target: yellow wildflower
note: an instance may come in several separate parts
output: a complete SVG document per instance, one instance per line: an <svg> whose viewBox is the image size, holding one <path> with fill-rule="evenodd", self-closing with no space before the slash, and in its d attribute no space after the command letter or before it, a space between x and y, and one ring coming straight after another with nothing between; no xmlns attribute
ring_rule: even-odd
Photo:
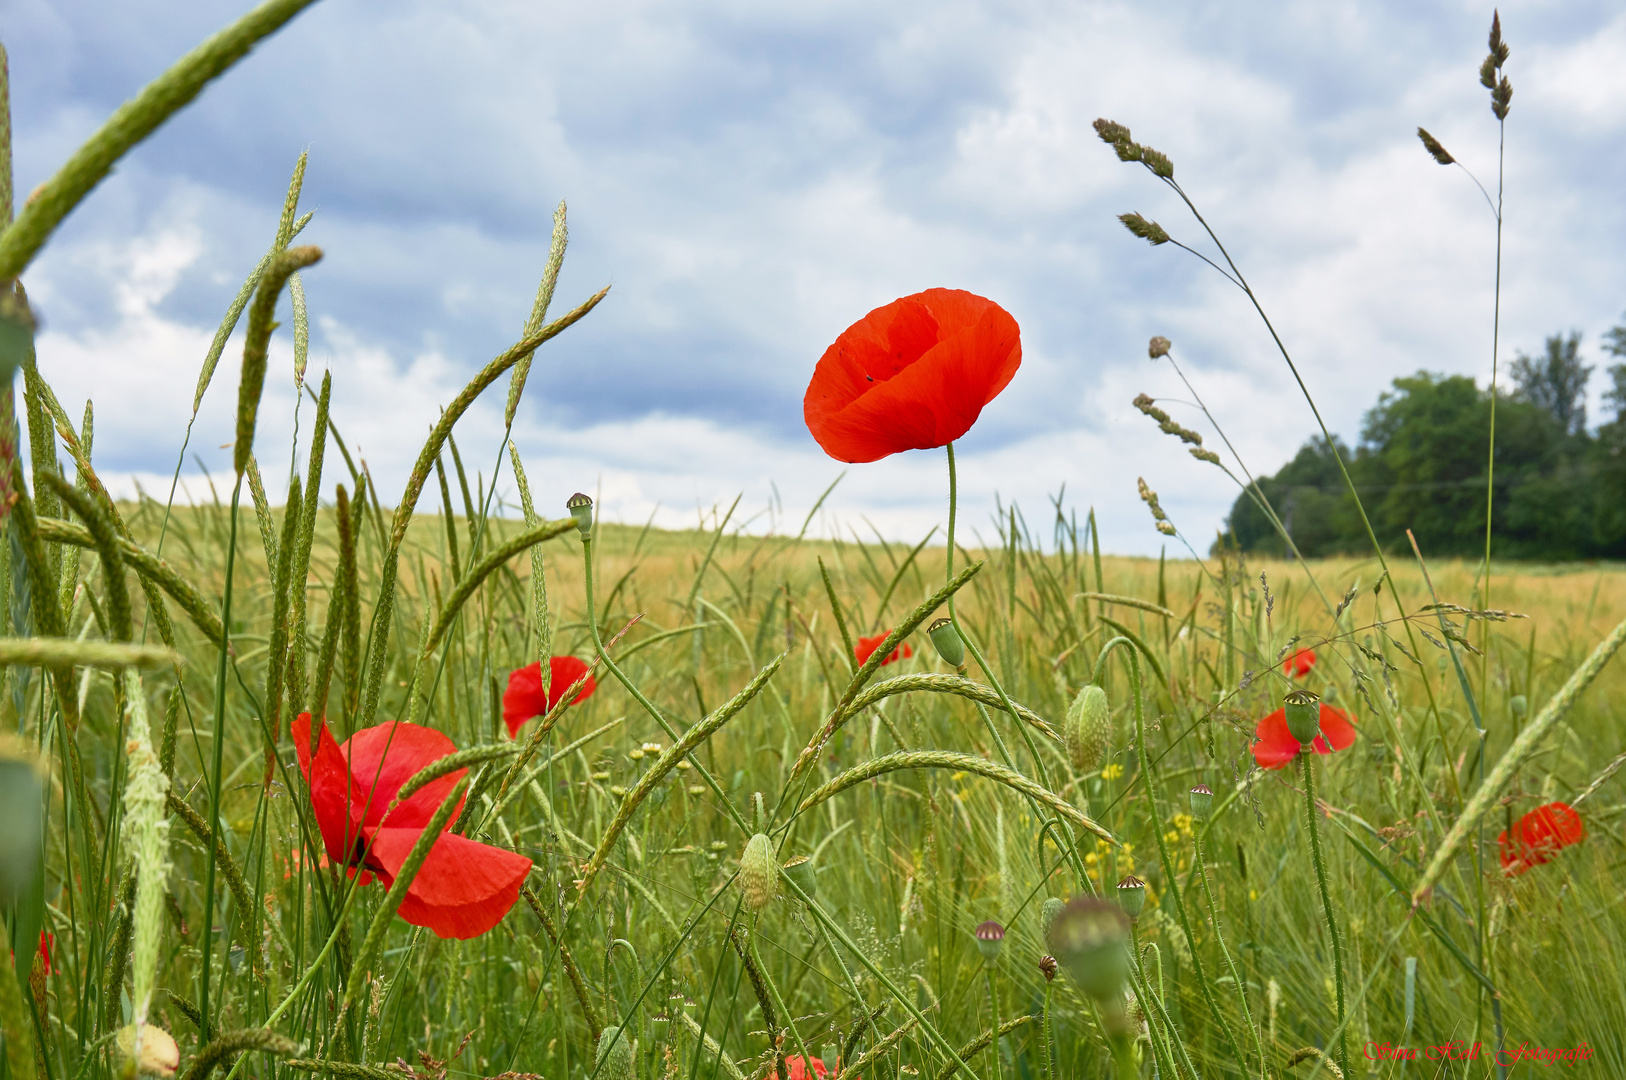
<svg viewBox="0 0 1626 1080"><path fill-rule="evenodd" d="M1105 766L1100 773L1103 780L1113 780L1122 776L1124 771L1122 763L1113 763Z"/></svg>

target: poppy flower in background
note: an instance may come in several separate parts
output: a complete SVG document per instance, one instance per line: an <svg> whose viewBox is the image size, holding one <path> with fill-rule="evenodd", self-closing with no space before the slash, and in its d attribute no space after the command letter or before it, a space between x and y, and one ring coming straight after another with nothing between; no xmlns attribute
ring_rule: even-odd
<svg viewBox="0 0 1626 1080"><path fill-rule="evenodd" d="M520 726L533 717L546 715L575 683L585 675L586 683L571 704L580 704L595 692L596 684L585 661L573 656L555 656L550 659L550 684L547 694L543 693L539 661L511 672L503 698L503 717L511 738L515 737Z"/></svg>
<svg viewBox="0 0 1626 1080"><path fill-rule="evenodd" d="M1579 842L1585 835L1584 825L1577 811L1564 802L1552 802L1524 814L1513 826L1512 837L1506 830L1499 835L1500 860L1503 871L1513 876L1521 875L1536 866L1551 861L1559 850Z"/></svg>
<svg viewBox="0 0 1626 1080"><path fill-rule="evenodd" d="M392 809L391 805L404 783L421 769L458 749L446 735L433 729L404 722L385 723L358 731L341 746L322 721L313 757L310 713L302 713L290 726L301 770L309 786L312 807L329 859L360 874L363 885L375 874L390 886L433 815L467 770L460 770L434 780ZM429 928L442 938L471 938L492 929L516 902L532 861L520 855L443 831L409 885L397 914L410 924Z"/></svg>
<svg viewBox="0 0 1626 1080"><path fill-rule="evenodd" d="M1285 767L1300 753L1300 744L1288 728L1284 707L1278 709L1261 720L1256 727L1252 752L1260 768L1273 769ZM1315 753L1326 754L1347 748L1355 742L1356 730L1349 714L1324 702L1320 704L1319 722L1320 732L1313 741Z"/></svg>
<svg viewBox="0 0 1626 1080"><path fill-rule="evenodd" d="M788 1080L824 1080L828 1076L834 1076L840 1074L827 1068L822 1059L815 1057L806 1060L799 1055L788 1055L785 1060ZM855 1076L852 1080L862 1080ZM811 1069L807 1068L810 1063Z"/></svg>
<svg viewBox="0 0 1626 1080"><path fill-rule="evenodd" d="M820 358L804 398L804 419L815 440L834 459L853 463L870 462L904 450L940 447L963 436L976 421L983 407L1004 390L1021 362L1020 331L1014 318L992 301L965 291L936 288L908 296L876 309L842 333Z"/></svg>
<svg viewBox="0 0 1626 1080"><path fill-rule="evenodd" d="M1315 664L1317 659L1315 652L1311 649L1306 648L1297 650L1283 662L1283 673L1291 678L1301 678L1308 674Z"/></svg>
<svg viewBox="0 0 1626 1080"><path fill-rule="evenodd" d="M857 663L863 665L886 639L889 631L870 637L860 637L854 651ZM882 667L904 658L912 657L913 653L912 647L906 643L893 650L891 654L881 661Z"/></svg>

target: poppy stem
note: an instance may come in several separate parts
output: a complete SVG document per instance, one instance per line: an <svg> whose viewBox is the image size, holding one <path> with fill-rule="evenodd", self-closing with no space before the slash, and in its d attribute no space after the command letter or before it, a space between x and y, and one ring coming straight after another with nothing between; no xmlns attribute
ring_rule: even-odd
<svg viewBox="0 0 1626 1080"><path fill-rule="evenodd" d="M1345 1033L1345 995L1342 947L1338 933L1327 883L1322 847L1319 835L1314 788L1312 753L1301 753L1308 823L1313 863L1323 904L1333 955L1339 1043L1338 1048L1338 1063L1344 1074L1348 1075L1347 1039Z"/></svg>
<svg viewBox="0 0 1626 1080"><path fill-rule="evenodd" d="M1000 1043L1001 1021L998 997L994 980L994 963L986 963L985 967L992 1017L992 1026L993 1039L990 1048L992 1055L994 1080L1002 1080L1002 1064L1000 1052Z"/></svg>
<svg viewBox="0 0 1626 1080"><path fill-rule="evenodd" d="M1265 1071L1267 1059L1257 1027L1252 1020L1247 993L1247 987L1224 940L1219 913L1206 871L1202 847L1202 829L1193 830L1194 857L1196 870L1204 892L1214 933L1236 990L1243 1020L1253 1038L1256 1052L1259 1056L1261 1075L1266 1075Z"/></svg>

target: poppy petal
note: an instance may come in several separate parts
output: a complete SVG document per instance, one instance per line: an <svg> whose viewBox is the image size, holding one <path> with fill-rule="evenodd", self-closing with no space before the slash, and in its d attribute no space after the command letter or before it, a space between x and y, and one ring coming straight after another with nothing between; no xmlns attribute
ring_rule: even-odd
<svg viewBox="0 0 1626 1080"><path fill-rule="evenodd" d="M518 729L528 720L547 711L547 699L542 690L539 661L511 672L503 697L503 718L511 739L517 736Z"/></svg>
<svg viewBox="0 0 1626 1080"><path fill-rule="evenodd" d="M547 711L551 711L575 683L586 677L585 685L570 704L580 704L596 691L596 683L590 673L590 665L576 656L557 656L550 659L551 684L546 703Z"/></svg>
<svg viewBox="0 0 1626 1080"><path fill-rule="evenodd" d="M532 864L526 857L447 832L435 842L411 883L397 913L407 922L431 929L438 937L468 939L484 933L496 926L513 906ZM372 835L372 854L383 869L379 876L392 885L421 832L417 829L385 827Z"/></svg>
<svg viewBox="0 0 1626 1080"><path fill-rule="evenodd" d="M1322 736L1316 739L1318 752L1324 753L1331 752L1321 747L1330 743L1330 751L1342 751L1355 743L1357 732L1348 713L1322 702L1320 709L1319 723Z"/></svg>
<svg viewBox="0 0 1626 1080"><path fill-rule="evenodd" d="M1004 389L1021 363L1020 332L1015 320L996 303L962 290L931 289L878 308L844 332L820 359L804 398L804 418L817 443L835 459L852 462L872 461L903 450L934 448L961 437L979 417L981 409Z"/></svg>
<svg viewBox="0 0 1626 1080"><path fill-rule="evenodd" d="M1290 763L1300 752L1299 742L1292 736L1286 722L1285 709L1278 709L1262 719L1256 727L1252 752L1259 767L1266 769L1279 769Z"/></svg>
<svg viewBox="0 0 1626 1080"><path fill-rule="evenodd" d="M365 827L378 828L388 810L390 826L398 828L421 827L429 822L439 804L468 770L458 770L432 781L390 812L389 807L402 785L420 770L443 757L456 752L456 746L444 732L398 720L357 731L343 746L359 790L351 797L354 805L365 811Z"/></svg>
<svg viewBox="0 0 1626 1080"><path fill-rule="evenodd" d="M355 842L361 835L362 819L360 803L351 802L358 789L344 755L324 721L319 724L315 756L311 754L311 716L304 712L289 726L301 769L309 785L313 812L330 860L341 865L350 863Z"/></svg>

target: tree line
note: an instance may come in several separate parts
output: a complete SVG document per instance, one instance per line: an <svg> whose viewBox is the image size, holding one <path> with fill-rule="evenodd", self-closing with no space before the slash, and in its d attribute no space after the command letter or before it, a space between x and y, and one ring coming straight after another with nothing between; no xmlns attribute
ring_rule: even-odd
<svg viewBox="0 0 1626 1080"><path fill-rule="evenodd" d="M1483 556L1492 395L1468 377L1421 371L1397 379L1365 415L1358 446L1313 437L1273 476L1260 477L1236 500L1228 519L1229 539L1244 550L1289 555L1290 549L1262 503L1267 503L1304 557L1370 551L1370 540L1333 454L1341 455L1380 544L1409 551L1406 530L1411 529L1426 556ZM1491 553L1502 558L1561 560L1596 558L1626 559L1626 362L1608 366L1604 423L1588 429L1585 392L1594 368L1582 361L1580 332L1548 336L1542 354L1519 354L1507 370L1512 386L1496 389ZM1604 335L1604 352L1626 358L1625 323Z"/></svg>

